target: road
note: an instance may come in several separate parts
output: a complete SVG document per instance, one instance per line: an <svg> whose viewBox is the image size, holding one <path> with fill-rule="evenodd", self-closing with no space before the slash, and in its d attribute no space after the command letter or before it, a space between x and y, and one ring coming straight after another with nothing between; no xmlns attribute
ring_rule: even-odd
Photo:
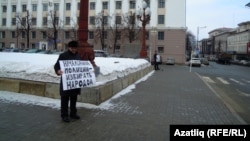
<svg viewBox="0 0 250 141"><path fill-rule="evenodd" d="M249 73L250 71L250 67L234 65L224 65L218 64L214 62L210 62L209 66L196 67L192 67L192 71L198 73L203 80L208 84L210 88L212 88L215 92L224 102L230 109L233 112L237 113L240 117L244 119L246 123L250 124L250 77Z"/></svg>

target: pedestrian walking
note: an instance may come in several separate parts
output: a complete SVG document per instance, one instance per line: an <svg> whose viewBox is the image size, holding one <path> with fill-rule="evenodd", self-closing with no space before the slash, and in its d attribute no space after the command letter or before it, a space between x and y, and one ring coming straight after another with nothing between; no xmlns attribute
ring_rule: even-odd
<svg viewBox="0 0 250 141"><path fill-rule="evenodd" d="M77 115L77 111L76 107L77 97L80 93L80 88L68 90L63 90L62 76L61 78L60 83L60 87L61 105L61 117L64 122L70 122L70 118L73 119L80 119L80 117L81 116ZM64 60L81 60L80 57L77 52L78 42L76 41L70 41L68 44L68 50L63 53L59 55L59 57L56 62L54 66L55 73L59 76L61 76L63 73L60 67L60 65L59 61ZM70 104L70 114L69 116L68 110L69 102Z"/></svg>
<svg viewBox="0 0 250 141"><path fill-rule="evenodd" d="M154 59L154 66L155 70L160 70L159 67L160 59L160 55L156 53L158 52L156 51L155 50Z"/></svg>

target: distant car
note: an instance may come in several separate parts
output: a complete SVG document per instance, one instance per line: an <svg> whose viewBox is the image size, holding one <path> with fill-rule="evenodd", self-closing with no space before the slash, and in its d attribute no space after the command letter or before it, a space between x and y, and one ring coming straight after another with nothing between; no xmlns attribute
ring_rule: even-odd
<svg viewBox="0 0 250 141"><path fill-rule="evenodd" d="M208 65L209 65L209 60L206 58L201 58L201 64Z"/></svg>
<svg viewBox="0 0 250 141"><path fill-rule="evenodd" d="M19 52L21 51L17 48L5 48L1 51L4 52Z"/></svg>
<svg viewBox="0 0 250 141"><path fill-rule="evenodd" d="M196 66L200 67L201 65L201 59L199 58L193 58L189 61L189 65Z"/></svg>
<svg viewBox="0 0 250 141"><path fill-rule="evenodd" d="M171 57L168 57L166 61L166 64L169 65L174 65L175 63L175 59Z"/></svg>
<svg viewBox="0 0 250 141"><path fill-rule="evenodd" d="M100 50L94 50L95 56L96 57L108 57L109 56L107 52L108 51Z"/></svg>
<svg viewBox="0 0 250 141"><path fill-rule="evenodd" d="M25 51L25 53L37 53L43 50L37 49L27 49L29 50Z"/></svg>

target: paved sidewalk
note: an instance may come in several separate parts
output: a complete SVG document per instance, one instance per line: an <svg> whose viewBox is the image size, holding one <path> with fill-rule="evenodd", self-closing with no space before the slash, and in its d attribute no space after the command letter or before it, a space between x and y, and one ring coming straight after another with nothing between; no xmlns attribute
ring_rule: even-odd
<svg viewBox="0 0 250 141"><path fill-rule="evenodd" d="M14 103L5 103L0 101L0 141L56 141L130 141L169 141L169 124L242 124L240 120L223 104L222 100L218 98L196 74L189 71L188 66L171 66L161 65L161 70L156 72L147 80L137 84L135 89L131 92L112 101L114 107L109 110L92 110L83 108L78 110L81 120L64 123L60 120L59 110L52 109L45 107L36 106Z"/></svg>

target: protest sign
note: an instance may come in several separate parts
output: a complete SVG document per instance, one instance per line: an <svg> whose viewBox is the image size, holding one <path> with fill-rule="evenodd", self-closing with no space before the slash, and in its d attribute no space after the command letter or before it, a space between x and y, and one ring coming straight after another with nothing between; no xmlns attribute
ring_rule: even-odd
<svg viewBox="0 0 250 141"><path fill-rule="evenodd" d="M63 73L62 76L63 90L67 90L79 88L84 88L82 87L88 86L95 85L96 81L94 70L94 69L90 61L74 60L61 60L63 61L59 61L60 65L60 67Z"/></svg>

